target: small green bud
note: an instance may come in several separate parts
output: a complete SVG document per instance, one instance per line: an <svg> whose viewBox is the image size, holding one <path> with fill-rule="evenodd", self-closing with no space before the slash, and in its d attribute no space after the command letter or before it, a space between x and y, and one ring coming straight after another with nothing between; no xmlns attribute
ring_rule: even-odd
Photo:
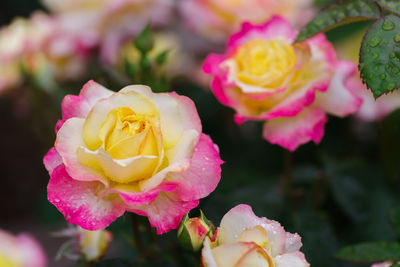
<svg viewBox="0 0 400 267"><path fill-rule="evenodd" d="M150 24L147 24L147 25L137 37L135 38L134 43L134 44L139 51L143 54L146 54L153 49L154 45L154 37L150 29Z"/></svg>
<svg viewBox="0 0 400 267"><path fill-rule="evenodd" d="M205 217L203 213L200 213L203 215L199 218L195 217L190 219L187 213L182 220L180 226L178 230L178 239L182 247L186 248L193 251L198 251L202 248L203 242L206 236L212 236L212 233L210 225L213 227L212 223Z"/></svg>

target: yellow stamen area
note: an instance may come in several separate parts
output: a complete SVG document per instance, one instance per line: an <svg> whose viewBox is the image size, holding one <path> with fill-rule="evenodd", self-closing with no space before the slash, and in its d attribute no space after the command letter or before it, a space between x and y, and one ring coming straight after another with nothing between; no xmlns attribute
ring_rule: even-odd
<svg viewBox="0 0 400 267"><path fill-rule="evenodd" d="M106 120L100 129L99 136L103 143L103 148L115 159L124 159L140 155L157 155L158 153L157 144L150 118L146 116L135 113L132 109L125 107L120 107L111 111L110 111Z"/></svg>
<svg viewBox="0 0 400 267"><path fill-rule="evenodd" d="M297 62L293 47L289 44L282 40L277 39L271 40L259 39L255 39L239 47L234 57L238 68L237 78L244 83L252 85L273 88L278 88L286 79L288 75L294 68Z"/></svg>

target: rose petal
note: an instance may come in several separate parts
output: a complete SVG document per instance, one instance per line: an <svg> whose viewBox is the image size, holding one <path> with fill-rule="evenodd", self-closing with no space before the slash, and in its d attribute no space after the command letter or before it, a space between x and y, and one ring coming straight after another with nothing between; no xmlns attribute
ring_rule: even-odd
<svg viewBox="0 0 400 267"><path fill-rule="evenodd" d="M65 96L62 102L62 113L63 121L66 121L67 119L75 117L84 118L89 114L90 110L98 100L111 96L114 92L105 88L101 85L92 80L84 85L80 92L79 96L69 95Z"/></svg>
<svg viewBox="0 0 400 267"><path fill-rule="evenodd" d="M64 216L67 221L73 224L75 224L87 230L98 230L103 229L120 216L124 214L126 206L122 200L116 195L108 195L105 197L100 199L98 195L98 191L105 187L100 182L84 182L75 180L70 177L66 171L64 165L60 165L53 171L47 188L48 192L48 199Z"/></svg>
<svg viewBox="0 0 400 267"><path fill-rule="evenodd" d="M155 201L160 192L172 192L177 188L178 184L169 182L164 182L155 188L151 190L143 192L139 190L141 189L136 185L132 185L120 184L116 185L112 188L104 193L105 194L114 193L118 193L123 201L128 205L133 206L140 206L146 204L148 205Z"/></svg>
<svg viewBox="0 0 400 267"><path fill-rule="evenodd" d="M288 253L281 255L276 256L274 260L275 260L275 267L306 267L310 266L310 265L306 260L303 253L299 251L295 251L295 252Z"/></svg>
<svg viewBox="0 0 400 267"><path fill-rule="evenodd" d="M78 149L81 147L85 147L85 144L82 135L83 126L85 122L84 119L78 118L71 118L65 122L58 132L55 147L62 159L67 171L72 178L76 180L83 181L100 181L106 185L108 184L108 179L98 170L82 165L79 161L77 155Z"/></svg>
<svg viewBox="0 0 400 267"><path fill-rule="evenodd" d="M201 259L202 263L205 267L219 267L215 261L210 244L210 239L207 237L206 237L203 243L202 255Z"/></svg>
<svg viewBox="0 0 400 267"><path fill-rule="evenodd" d="M209 136L202 134L200 139L194 150L190 167L185 172L172 174L168 177L168 181L172 181L179 184L178 188L173 193L176 197L184 201L190 201L206 197L213 191L214 191L221 178L221 169L220 165L224 162L220 158L218 148L213 142Z"/></svg>
<svg viewBox="0 0 400 267"><path fill-rule="evenodd" d="M356 71L356 67L354 63L345 61L342 61L338 63L336 71L332 79L329 87L327 91L323 93L318 94L316 102L319 107L329 113L339 117L344 117L349 115L358 111L362 103L362 99L356 95L348 85L349 79L351 79L353 75L358 74Z"/></svg>
<svg viewBox="0 0 400 267"><path fill-rule="evenodd" d="M280 38L287 41L290 45L296 37L297 31L293 29L288 21L283 18L279 16L274 16L263 25L254 25L250 23L246 22L242 24L242 28L238 33L234 34L230 37L228 41L227 46L228 51L233 51L236 47L240 46L253 39L260 38L269 40L272 39Z"/></svg>
<svg viewBox="0 0 400 267"><path fill-rule="evenodd" d="M278 222L258 217L255 215L250 206L241 204L235 207L225 214L221 221L219 230L218 237L219 244L222 244L235 242L242 232L246 229L252 228L258 225L263 227L267 232L269 241L271 244L271 256L274 256L284 252L285 248L286 237L286 233L284 229Z"/></svg>
<svg viewBox="0 0 400 267"><path fill-rule="evenodd" d="M56 147L52 147L43 158L43 162L47 171L48 171L50 175L56 167L63 163L61 157L55 148Z"/></svg>
<svg viewBox="0 0 400 267"><path fill-rule="evenodd" d="M169 230L178 228L181 220L183 216L193 208L197 206L199 202L198 200L186 202L178 201L174 200L168 193L160 193L155 201L149 205L145 205L138 207L133 207L128 209L131 211L148 217L151 225L157 228L157 233L162 234L168 232Z"/></svg>
<svg viewBox="0 0 400 267"><path fill-rule="evenodd" d="M263 132L263 137L272 144L277 144L291 151L293 151L299 146L312 140L318 144L322 139L324 132L324 125L327 120L325 113L320 109L315 107L311 107L304 110L296 116L291 118L280 118L269 121L264 125Z"/></svg>

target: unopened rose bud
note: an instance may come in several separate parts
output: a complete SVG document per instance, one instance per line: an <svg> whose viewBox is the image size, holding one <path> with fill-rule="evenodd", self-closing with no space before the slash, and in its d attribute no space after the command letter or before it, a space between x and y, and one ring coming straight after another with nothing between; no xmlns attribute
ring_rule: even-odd
<svg viewBox="0 0 400 267"><path fill-rule="evenodd" d="M178 238L181 245L185 248L195 251L201 250L205 237L208 236L210 237L214 234L212 233L214 228L211 222L205 217L202 212L200 218L189 218L187 213L182 220L180 226L178 230Z"/></svg>
<svg viewBox="0 0 400 267"><path fill-rule="evenodd" d="M96 261L103 257L112 239L112 233L106 230L93 231L89 231L81 228L79 230L79 248L81 253L87 262L91 262Z"/></svg>

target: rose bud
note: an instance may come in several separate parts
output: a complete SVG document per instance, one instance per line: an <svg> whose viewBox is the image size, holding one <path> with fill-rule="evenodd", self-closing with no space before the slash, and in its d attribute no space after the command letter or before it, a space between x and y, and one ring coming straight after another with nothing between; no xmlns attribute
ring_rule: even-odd
<svg viewBox="0 0 400 267"><path fill-rule="evenodd" d="M178 239L182 247L195 251L199 251L202 247L204 240L206 236L212 237L214 227L212 223L206 218L202 212L200 218L196 217L190 219L187 213L182 220L180 226L178 230Z"/></svg>

